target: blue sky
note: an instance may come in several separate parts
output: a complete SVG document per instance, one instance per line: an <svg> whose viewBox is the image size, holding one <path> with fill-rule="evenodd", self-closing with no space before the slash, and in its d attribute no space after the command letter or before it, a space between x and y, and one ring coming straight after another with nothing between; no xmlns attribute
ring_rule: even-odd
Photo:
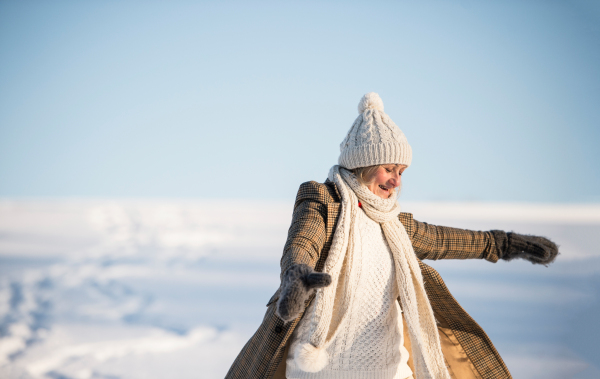
<svg viewBox="0 0 600 379"><path fill-rule="evenodd" d="M300 183L309 180L323 181L338 156L340 143L357 115L356 106L362 94L372 91L380 93L387 113L406 134L413 148L413 164L404 174L403 199L417 201L600 202L600 105L600 8L592 1L521 1L277 2L4 2L0 6L0 197L112 197L293 199Z"/></svg>

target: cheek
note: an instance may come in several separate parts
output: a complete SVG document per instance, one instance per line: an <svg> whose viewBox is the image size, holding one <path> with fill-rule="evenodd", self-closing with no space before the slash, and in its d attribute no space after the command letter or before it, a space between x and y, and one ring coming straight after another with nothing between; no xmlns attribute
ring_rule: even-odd
<svg viewBox="0 0 600 379"><path fill-rule="evenodd" d="M385 183L389 180L389 176L383 173L377 174L375 182L378 184L382 184L385 185Z"/></svg>

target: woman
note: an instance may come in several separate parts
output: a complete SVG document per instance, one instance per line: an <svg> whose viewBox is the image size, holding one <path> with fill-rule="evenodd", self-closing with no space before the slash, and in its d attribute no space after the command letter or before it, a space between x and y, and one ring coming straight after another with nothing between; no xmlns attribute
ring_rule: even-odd
<svg viewBox="0 0 600 379"><path fill-rule="evenodd" d="M301 185L296 200L292 222L281 262L281 286L268 303L268 309L260 328L244 347L227 374L227 378L350 379L459 378L463 379L510 378L510 373L486 334L452 297L438 273L420 261L424 259L485 259L492 262L502 259L524 258L539 264L550 264L558 253L556 245L543 237L527 236L500 231L480 232L431 225L414 220L410 214L400 212L396 197L403 171L411 165L412 151L403 133L383 111L383 103L376 93L368 93L359 102L359 115L341 145L339 165L333 166L325 183L308 182Z"/></svg>

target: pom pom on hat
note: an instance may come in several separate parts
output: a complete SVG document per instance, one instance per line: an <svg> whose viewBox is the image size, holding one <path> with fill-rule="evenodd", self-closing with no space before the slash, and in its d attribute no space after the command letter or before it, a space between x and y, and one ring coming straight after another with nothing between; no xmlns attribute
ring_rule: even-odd
<svg viewBox="0 0 600 379"><path fill-rule="evenodd" d="M384 111L384 106L382 101L379 95L375 92L371 92L364 95L360 101L358 105L358 109L359 115L369 109L374 109L378 110L382 112Z"/></svg>
<svg viewBox="0 0 600 379"><path fill-rule="evenodd" d="M318 348L309 343L300 343L295 350L295 362L302 371L314 373L322 370L327 364L329 360L329 356L325 348Z"/></svg>

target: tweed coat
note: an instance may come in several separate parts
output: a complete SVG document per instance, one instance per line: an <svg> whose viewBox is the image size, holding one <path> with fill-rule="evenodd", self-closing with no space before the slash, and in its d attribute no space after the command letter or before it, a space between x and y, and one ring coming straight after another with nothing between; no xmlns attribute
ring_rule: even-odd
<svg viewBox="0 0 600 379"><path fill-rule="evenodd" d="M414 220L410 213L400 213L399 218L408 233L420 265L427 294L435 315L446 363L453 378L498 379L512 378L509 371L487 335L459 304L450 293L437 271L422 262L423 259L484 259L495 263L500 257L491 232L473 231L432 225ZM291 265L303 263L312 267L317 271L322 271L330 247L341 205L339 193L334 183L327 181L323 184L312 181L301 184L295 203L292 222L288 232L288 237L281 260L281 276ZM279 288L268 302L266 314L259 328L242 349L226 375L226 379L271 379L278 371L278 378L286 365L282 361L287 353L286 347L294 330L303 315L286 324L275 315L275 305L279 297ZM306 303L305 308L314 299L314 294Z"/></svg>

